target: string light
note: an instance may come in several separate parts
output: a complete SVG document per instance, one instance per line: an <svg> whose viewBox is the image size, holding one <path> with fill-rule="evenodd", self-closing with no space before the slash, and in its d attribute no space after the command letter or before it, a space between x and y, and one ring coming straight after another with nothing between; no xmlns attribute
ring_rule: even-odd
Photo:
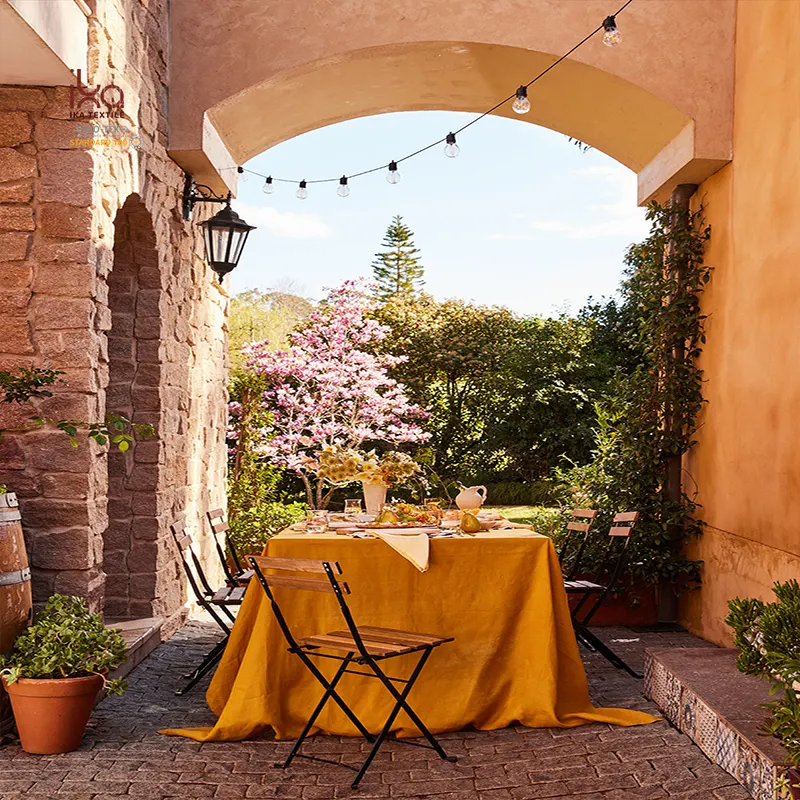
<svg viewBox="0 0 800 800"><path fill-rule="evenodd" d="M272 194L274 190L274 186L272 177L268 176L265 180L264 186L262 188L263 193L268 194Z"/></svg>
<svg viewBox="0 0 800 800"><path fill-rule="evenodd" d="M451 132L447 134L446 143L444 150L445 155L451 158L457 157L460 151L460 148L456 142L456 138L455 133Z"/></svg>
<svg viewBox="0 0 800 800"><path fill-rule="evenodd" d="M622 34L616 26L615 15L609 15L603 22L603 27L604 31L603 38L603 43L610 47L614 47L621 43L622 39Z"/></svg>
<svg viewBox="0 0 800 800"><path fill-rule="evenodd" d="M456 141L456 136L511 101L513 110L520 115L530 112L531 105L528 96L528 89L569 57L598 33L603 30L602 42L611 48L622 42L622 34L616 26L616 17L626 9L634 0L628 0L613 14L606 17L602 23L527 83L520 86L515 93L505 98L455 131L395 161L389 163L386 181L394 185L401 179L397 164L415 157L444 142L446 156L453 158L459 154L460 148ZM309 181L301 180L296 195L300 200L308 197L307 183L329 183L338 181L337 193L344 198L350 194L348 181L360 177L385 169L384 165L339 178L328 178ZM247 172L266 179L263 191L268 194L273 190L273 181L292 183L297 181L283 178L272 178L239 166L235 168L243 181L247 179Z"/></svg>
<svg viewBox="0 0 800 800"><path fill-rule="evenodd" d="M525 114L529 112L531 107L530 102L527 96L527 87L523 85L517 89L515 99L512 105L512 109L518 114Z"/></svg>

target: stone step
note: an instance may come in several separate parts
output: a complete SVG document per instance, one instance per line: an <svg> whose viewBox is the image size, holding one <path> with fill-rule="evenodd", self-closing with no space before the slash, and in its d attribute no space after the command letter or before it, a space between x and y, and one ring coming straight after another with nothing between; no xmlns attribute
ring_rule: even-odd
<svg viewBox="0 0 800 800"><path fill-rule="evenodd" d="M761 706L773 700L768 682L738 672L735 663L739 650L718 648L673 648L646 650L644 688L646 696L655 702L667 719L696 743L708 758L732 775L757 800L778 800L781 796L776 790L776 780L785 770L788 755L779 740L763 732L761 728L769 713Z"/></svg>
<svg viewBox="0 0 800 800"><path fill-rule="evenodd" d="M131 619L108 618L104 620L106 627L119 629L128 647L128 661L112 673L111 678L123 678L136 666L140 663L160 644L163 619L159 617Z"/></svg>

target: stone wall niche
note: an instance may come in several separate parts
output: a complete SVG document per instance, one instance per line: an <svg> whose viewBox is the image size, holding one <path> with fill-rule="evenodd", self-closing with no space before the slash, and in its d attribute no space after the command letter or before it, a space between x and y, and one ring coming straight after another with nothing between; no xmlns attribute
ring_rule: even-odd
<svg viewBox="0 0 800 800"><path fill-rule="evenodd" d="M117 214L114 226L113 268L108 278L111 329L108 334L109 379L106 394L106 413L123 415L134 422L153 424L156 435L138 442L124 454L111 444L108 457L108 526L104 535L104 570L106 574L105 613L107 617L153 617L156 598L156 579L163 534L157 511L159 482L164 461L163 447L159 437L162 369L159 356L161 327L160 309L162 293L155 234L150 216L138 195L131 195Z"/></svg>

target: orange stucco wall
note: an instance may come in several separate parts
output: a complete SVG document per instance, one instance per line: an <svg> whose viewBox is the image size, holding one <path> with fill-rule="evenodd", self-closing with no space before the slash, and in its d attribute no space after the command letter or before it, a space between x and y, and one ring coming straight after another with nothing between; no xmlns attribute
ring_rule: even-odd
<svg viewBox="0 0 800 800"><path fill-rule="evenodd" d="M691 552L704 561L704 588L683 599L683 621L689 629L717 643L730 643L730 635L723 621L728 600L737 595L770 598L772 582L800 576L800 531L797 508L800 497L800 125L800 72L797 68L797 43L800 39L800 3L783 0L739 0L737 11L734 113L734 161L701 185L696 198L702 202L713 233L706 261L716 269L705 299L708 341L702 360L707 381L705 395L708 401L696 448L687 460L687 489L696 481L708 530Z"/></svg>

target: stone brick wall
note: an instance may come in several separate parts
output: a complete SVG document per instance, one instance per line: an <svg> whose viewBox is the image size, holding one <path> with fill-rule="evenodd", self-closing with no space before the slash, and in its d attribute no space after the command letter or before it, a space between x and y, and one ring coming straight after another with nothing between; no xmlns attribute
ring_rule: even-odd
<svg viewBox="0 0 800 800"><path fill-rule="evenodd" d="M66 384L39 406L43 415L98 420L107 412L127 413L156 427L156 438L137 444L131 454L106 456L105 450L88 441L73 449L62 432L47 430L7 435L0 442L0 481L20 495L37 601L56 591L88 596L95 607L115 616L162 616L168 618L167 632L178 622L186 593L167 528L170 519L185 513L190 525L201 525L203 511L224 501L226 326L227 299L203 259L197 218L214 211L201 209L191 224L179 212L184 173L166 154L169 59L165 0L100 0L91 4L88 85L115 83L125 92L123 124L137 136L141 146L74 147L80 132L70 115L68 87L0 87L0 369L35 365L63 370ZM21 411L3 407L0 426L22 423ZM212 544L206 539L199 544L210 558Z"/></svg>

